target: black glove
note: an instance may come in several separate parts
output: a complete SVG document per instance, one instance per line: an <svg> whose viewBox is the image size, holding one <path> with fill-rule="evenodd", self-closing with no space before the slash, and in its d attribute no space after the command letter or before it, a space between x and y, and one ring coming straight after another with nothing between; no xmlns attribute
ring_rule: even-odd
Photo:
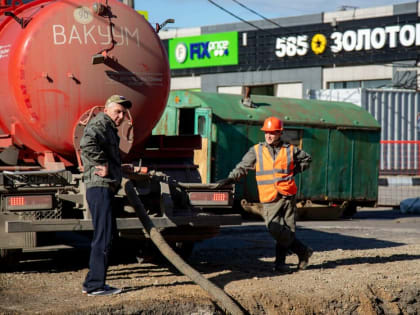
<svg viewBox="0 0 420 315"><path fill-rule="evenodd" d="M233 184L234 183L234 179L230 178L225 178L223 179L219 180L215 183L219 184L217 186L217 188L220 188L230 184Z"/></svg>

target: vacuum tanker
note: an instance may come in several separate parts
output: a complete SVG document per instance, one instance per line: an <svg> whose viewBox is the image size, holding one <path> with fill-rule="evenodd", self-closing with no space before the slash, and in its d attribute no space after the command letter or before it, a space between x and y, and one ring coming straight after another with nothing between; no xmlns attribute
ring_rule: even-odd
<svg viewBox="0 0 420 315"><path fill-rule="evenodd" d="M166 53L156 33L147 21L135 11L118 1L97 2L91 1L47 1L43 0L21 5L16 0L9 7L4 4L0 18L0 95L2 102L2 110L0 116L0 127L9 139L9 143L20 151L20 157L33 158L45 167L45 160L65 163L66 166L76 162L74 143L79 135L77 126L86 119L86 114L93 108L103 106L105 100L112 94L120 94L132 101L133 106L130 112L132 122L125 123L122 139L136 150L141 146L160 117L165 107L169 89L169 69Z"/></svg>
<svg viewBox="0 0 420 315"><path fill-rule="evenodd" d="M119 128L120 146L125 162L135 162L135 166L143 171L129 176L134 183L148 211L155 214L155 222L160 228L171 230L174 240L180 244L212 236L220 225L238 223L237 218L212 215L205 220L198 215L212 208L228 207L232 199L231 192L215 192L205 185L183 185L159 167L145 169L139 167L143 156L153 163L154 159L165 157L167 163L171 152L176 152L176 164L184 165L190 175L195 168L187 163L201 141L192 135L186 139L173 140L163 136L153 142L158 144L147 154L144 143L150 140L151 131L163 113L169 93L170 73L166 52L156 32L140 14L117 0L96 1L92 0L40 0L23 3L19 0L0 0L0 130L0 248L3 259L14 250L20 251L43 245L43 233L54 233L58 231L91 231L92 227L85 199L85 192L80 172L79 142L85 126L92 117L102 110L105 100L112 94L123 95L133 103L128 116ZM142 228L124 194L119 192L116 210L122 214L116 221L121 232ZM182 229L189 225L187 237ZM200 232L198 236L194 230L191 226L196 226ZM179 169L178 165L172 165L172 169ZM169 149L161 146L166 143ZM181 144L182 150L176 145Z"/></svg>

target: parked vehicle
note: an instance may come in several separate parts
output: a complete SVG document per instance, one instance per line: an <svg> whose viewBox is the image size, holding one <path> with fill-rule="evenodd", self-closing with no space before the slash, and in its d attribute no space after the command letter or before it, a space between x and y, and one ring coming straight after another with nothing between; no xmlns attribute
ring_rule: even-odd
<svg viewBox="0 0 420 315"><path fill-rule="evenodd" d="M29 2L0 0L0 95L2 102L0 117L0 241L1 258L5 258L13 251L27 250L56 243L55 234L62 231L92 231L92 226L85 199L85 189L81 179L80 142L84 127L92 117L102 110L105 100L112 94L123 95L133 103L128 118L119 126L120 146L125 163L133 163L138 171L128 176L134 182L138 193L154 222L170 240L190 248L193 242L214 236L220 226L226 224L240 224L239 216L212 213L211 209L229 207L232 201L232 190L214 191L211 186L201 184L191 178L196 177L186 165L197 144L201 145L200 136L189 137L189 146L176 147L184 137L164 137L150 138L151 131L163 113L169 92L169 69L167 55L155 31L145 19L135 11L116 0L108 0L106 4L89 0L72 0L64 1L38 0ZM117 194L116 210L118 214L117 224L121 234L144 238L141 225L123 191ZM173 162L174 156L179 158L176 166Z"/></svg>
<svg viewBox="0 0 420 315"><path fill-rule="evenodd" d="M354 214L357 206L370 206L376 203L378 195L378 175L380 144L380 125L367 111L351 103L295 99L253 95L251 100L244 101L240 95L235 95L186 91L175 91L170 93L168 104L160 121L153 130L153 134L168 135L197 134L202 136L202 149L195 151L194 161L199 167L199 172L204 183L209 183L226 177L253 144L264 141L264 134L260 129L266 117L275 116L283 120L285 125L285 139L311 154L313 161L310 169L296 177L298 188L297 198L300 202L302 216L311 217L315 212L326 211L321 205L329 206L329 212L335 207L345 215ZM241 204L244 208L257 207L258 200L255 179L251 171L244 182L236 185L235 192L235 200L237 205Z"/></svg>

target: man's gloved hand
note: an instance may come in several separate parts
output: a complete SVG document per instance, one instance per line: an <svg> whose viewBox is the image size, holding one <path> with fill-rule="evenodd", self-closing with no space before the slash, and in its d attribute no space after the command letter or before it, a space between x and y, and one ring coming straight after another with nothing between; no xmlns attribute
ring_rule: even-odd
<svg viewBox="0 0 420 315"><path fill-rule="evenodd" d="M218 184L217 187L218 188L220 188L230 184L233 184L234 183L234 179L227 177L229 178L225 178L217 181L216 183Z"/></svg>

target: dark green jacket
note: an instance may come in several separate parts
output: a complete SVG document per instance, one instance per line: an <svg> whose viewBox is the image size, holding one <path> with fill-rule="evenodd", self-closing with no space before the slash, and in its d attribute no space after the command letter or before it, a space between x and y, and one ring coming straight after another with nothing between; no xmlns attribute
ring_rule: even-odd
<svg viewBox="0 0 420 315"><path fill-rule="evenodd" d="M118 135L118 131L114 122L109 116L101 112L89 122L85 128L80 144L81 150L81 157L84 169L83 178L87 188L94 187L108 187L116 191L120 185L122 177L121 162L119 147L120 139ZM95 174L95 166L108 164L108 175L105 177L101 177Z"/></svg>

